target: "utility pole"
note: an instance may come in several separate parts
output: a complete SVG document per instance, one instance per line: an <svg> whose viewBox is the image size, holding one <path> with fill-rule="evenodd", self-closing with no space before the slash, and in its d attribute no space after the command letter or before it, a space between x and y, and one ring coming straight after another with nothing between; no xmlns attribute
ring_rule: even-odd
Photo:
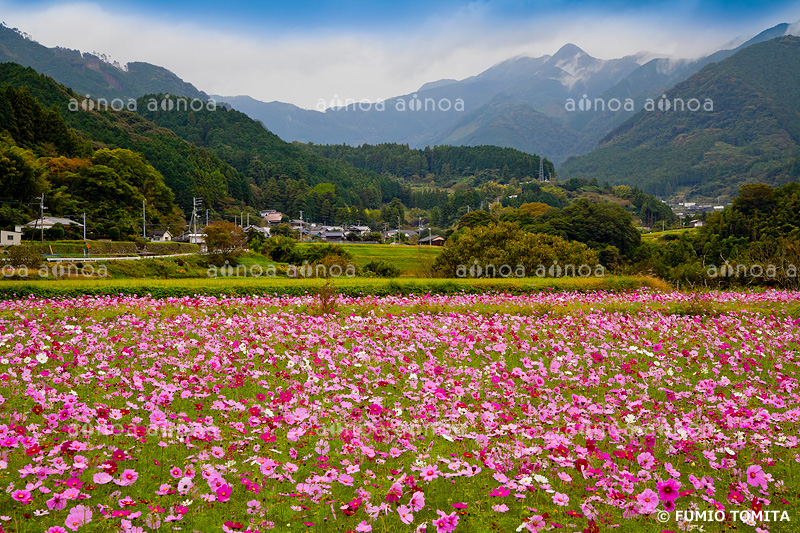
<svg viewBox="0 0 800 533"><path fill-rule="evenodd" d="M44 193L42 193L40 197L40 213L41 229L40 227L41 242L43 245L43 236L44 224L43 215L44 207L43 203L44 197Z"/></svg>
<svg viewBox="0 0 800 533"><path fill-rule="evenodd" d="M421 216L419 216L418 233L419 235L417 244L418 244L419 247L419 239L421 239L421 233L422 229L421 222Z"/></svg>
<svg viewBox="0 0 800 533"><path fill-rule="evenodd" d="M432 245L431 233L431 229L429 225L429 246Z"/></svg>
<svg viewBox="0 0 800 533"><path fill-rule="evenodd" d="M206 209L206 221L205 225L208 226L209 220L209 211L210 210Z"/></svg>
<svg viewBox="0 0 800 533"><path fill-rule="evenodd" d="M87 252L86 233L86 215L84 211L83 216L83 237L84 243L83 252L85 258Z"/></svg>
<svg viewBox="0 0 800 533"><path fill-rule="evenodd" d="M190 229L194 235L197 233L197 210L198 206L202 204L202 199L198 199L195 197L193 197L193 205L192 218L190 224ZM191 243L191 237L190 240Z"/></svg>
<svg viewBox="0 0 800 533"><path fill-rule="evenodd" d="M399 244L400 226L400 216L398 216L398 226L396 242Z"/></svg>
<svg viewBox="0 0 800 533"><path fill-rule="evenodd" d="M146 201L144 198L143 201L142 205L143 211L143 238L146 238L146 214L145 205Z"/></svg>

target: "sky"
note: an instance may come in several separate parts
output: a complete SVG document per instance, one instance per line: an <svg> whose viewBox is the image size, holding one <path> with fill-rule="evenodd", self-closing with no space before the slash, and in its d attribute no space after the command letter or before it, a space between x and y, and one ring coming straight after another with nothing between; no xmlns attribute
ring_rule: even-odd
<svg viewBox="0 0 800 533"><path fill-rule="evenodd" d="M307 109L323 109L336 100L374 101L415 92L423 83L445 78L464 79L512 57L553 54L565 43L574 43L594 57L608 59L645 51L660 57L698 58L727 44L737 44L778 23L800 21L800 0L763 2L678 0L673 2L556 0L489 0L468 2L455 0L406 0L402 2L347 0L336 2L293 0L278 2L212 2L203 0L83 1L0 0L0 18L9 26L25 31L41 44L102 53L123 64L136 60L163 66L207 93L227 96L248 95L260 100L288 102Z"/></svg>

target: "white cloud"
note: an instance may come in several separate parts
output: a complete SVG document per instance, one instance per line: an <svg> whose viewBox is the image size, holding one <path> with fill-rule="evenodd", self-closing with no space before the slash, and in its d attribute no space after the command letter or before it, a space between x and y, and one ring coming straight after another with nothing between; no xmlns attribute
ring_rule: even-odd
<svg viewBox="0 0 800 533"><path fill-rule="evenodd" d="M247 94L261 100L290 102L305 108L314 108L321 99L383 99L412 92L424 83L442 78L460 79L474 75L494 64L514 56L551 54L569 41L600 58L618 57L644 50L679 57L696 57L729 40L731 34L711 27L702 32L677 20L646 13L635 16L559 15L499 23L484 3L474 3L446 18L439 16L422 21L419 27L343 34L295 31L291 33L234 34L191 23L147 17L143 15L109 11L93 3L58 4L34 10L1 5L6 23L29 33L42 44L106 53L118 62L143 61L166 67L207 93L229 95Z"/></svg>

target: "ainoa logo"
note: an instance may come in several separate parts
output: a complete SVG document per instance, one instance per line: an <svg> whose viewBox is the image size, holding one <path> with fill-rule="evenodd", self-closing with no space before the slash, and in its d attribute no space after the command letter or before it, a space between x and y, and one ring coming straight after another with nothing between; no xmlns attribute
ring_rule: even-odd
<svg viewBox="0 0 800 533"><path fill-rule="evenodd" d="M451 111L462 112L466 109L464 99L458 98L452 100L448 98L420 98L414 93L410 99L397 98L391 106L397 112L414 111L436 111L447 112ZM358 101L349 98L344 100L339 99L337 94L329 103L320 97L314 109L323 112L333 110L350 111L354 110L369 111L378 111L382 112L386 110L386 101L380 99L374 102L366 98Z"/></svg>
<svg viewBox="0 0 800 533"><path fill-rule="evenodd" d="M583 111L596 111L600 112L609 111L614 112L622 110L628 112L636 112L636 105L634 100L630 98L621 99L615 98L608 99L600 98L589 99L585 93L579 101L569 97L564 105L567 112ZM686 99L680 98L669 99L664 93L656 100L650 98L646 99L643 107L644 111L659 111L663 112L674 111L686 111L695 112L699 111L714 112L713 100L709 98L701 100L697 98Z"/></svg>

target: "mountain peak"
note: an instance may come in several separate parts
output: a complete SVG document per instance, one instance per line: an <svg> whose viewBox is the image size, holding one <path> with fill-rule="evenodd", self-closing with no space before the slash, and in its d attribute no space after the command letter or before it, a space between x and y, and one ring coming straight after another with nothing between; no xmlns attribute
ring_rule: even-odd
<svg viewBox="0 0 800 533"><path fill-rule="evenodd" d="M564 45L552 56L551 61L557 61L574 57L578 55L587 55L586 52L576 45L571 43L568 43Z"/></svg>

